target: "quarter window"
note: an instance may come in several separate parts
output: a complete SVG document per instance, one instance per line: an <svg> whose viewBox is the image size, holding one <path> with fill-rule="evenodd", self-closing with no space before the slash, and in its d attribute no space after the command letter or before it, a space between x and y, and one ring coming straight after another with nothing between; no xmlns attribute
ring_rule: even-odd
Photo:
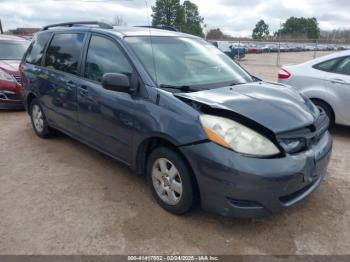
<svg viewBox="0 0 350 262"><path fill-rule="evenodd" d="M342 58L337 58L335 59L330 60L323 62L322 62L314 66L314 68L322 71L331 72L334 68L339 62Z"/></svg>
<svg viewBox="0 0 350 262"><path fill-rule="evenodd" d="M84 33L70 33L68 34L56 34L53 39L47 51L46 56L46 66L50 68L50 67L61 71L73 74L78 74L78 66L82 50L83 49Z"/></svg>
<svg viewBox="0 0 350 262"><path fill-rule="evenodd" d="M342 57L338 57L338 58L331 59L313 66L313 68L324 71L328 72L332 72L335 66L343 59Z"/></svg>
<svg viewBox="0 0 350 262"><path fill-rule="evenodd" d="M51 34L45 33L43 34L41 34L37 35L28 49L27 55L25 61L30 64L37 65L41 65L41 63L46 44L51 36Z"/></svg>
<svg viewBox="0 0 350 262"><path fill-rule="evenodd" d="M112 41L100 36L93 35L91 38L85 65L85 78L98 82L102 82L102 76L106 73L122 73L130 76L133 70L128 60L125 56L122 50Z"/></svg>
<svg viewBox="0 0 350 262"><path fill-rule="evenodd" d="M334 73L336 73L346 75L350 75L350 57L347 57L343 59L337 66L334 71Z"/></svg>

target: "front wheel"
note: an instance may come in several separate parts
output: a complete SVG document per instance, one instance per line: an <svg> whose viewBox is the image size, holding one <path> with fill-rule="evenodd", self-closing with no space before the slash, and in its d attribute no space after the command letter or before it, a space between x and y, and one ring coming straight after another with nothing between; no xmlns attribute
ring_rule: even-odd
<svg viewBox="0 0 350 262"><path fill-rule="evenodd" d="M161 207L170 212L177 215L187 213L194 205L195 200L194 183L193 178L190 170L187 164L181 156L176 152L170 149L163 147L155 149L148 158L147 173L148 180L153 196Z"/></svg>
<svg viewBox="0 0 350 262"><path fill-rule="evenodd" d="M47 122L46 118L41 106L38 101L37 99L34 99L31 104L30 107L30 114L32 126L35 132L38 136L42 138L46 138L50 136L52 133L52 131L48 125Z"/></svg>

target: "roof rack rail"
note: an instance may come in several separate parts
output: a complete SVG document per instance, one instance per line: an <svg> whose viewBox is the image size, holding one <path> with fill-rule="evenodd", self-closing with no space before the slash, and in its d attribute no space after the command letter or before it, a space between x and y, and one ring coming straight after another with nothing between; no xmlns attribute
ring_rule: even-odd
<svg viewBox="0 0 350 262"><path fill-rule="evenodd" d="M150 28L159 29L171 31L177 31L175 32L179 31L175 28L177 27L172 26L160 25L156 25L154 26L136 26L134 27Z"/></svg>
<svg viewBox="0 0 350 262"><path fill-rule="evenodd" d="M72 22L60 23L56 24L48 25L42 28L42 31L47 30L50 28L57 27L69 27L83 25L97 25L101 28L106 29L113 29L113 26L109 24L104 22L94 21L80 21L76 22Z"/></svg>

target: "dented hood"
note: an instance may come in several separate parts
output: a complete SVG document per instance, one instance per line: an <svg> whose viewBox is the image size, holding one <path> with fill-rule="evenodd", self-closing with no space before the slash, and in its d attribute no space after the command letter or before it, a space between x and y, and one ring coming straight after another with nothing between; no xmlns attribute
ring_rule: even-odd
<svg viewBox="0 0 350 262"><path fill-rule="evenodd" d="M179 93L175 95L201 103L212 107L231 111L248 118L262 125L276 133L288 131L312 125L319 116L319 112L309 99L302 96L293 88L278 84L262 82L256 82L245 84L232 86L190 93Z"/></svg>

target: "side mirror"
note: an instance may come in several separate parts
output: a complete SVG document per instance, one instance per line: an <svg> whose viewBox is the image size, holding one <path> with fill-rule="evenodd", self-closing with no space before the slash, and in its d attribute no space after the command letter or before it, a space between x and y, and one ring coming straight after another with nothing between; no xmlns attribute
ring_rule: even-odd
<svg viewBox="0 0 350 262"><path fill-rule="evenodd" d="M129 78L126 76L128 75L117 73L105 73L102 78L102 87L108 90L120 92L130 93L130 85Z"/></svg>

